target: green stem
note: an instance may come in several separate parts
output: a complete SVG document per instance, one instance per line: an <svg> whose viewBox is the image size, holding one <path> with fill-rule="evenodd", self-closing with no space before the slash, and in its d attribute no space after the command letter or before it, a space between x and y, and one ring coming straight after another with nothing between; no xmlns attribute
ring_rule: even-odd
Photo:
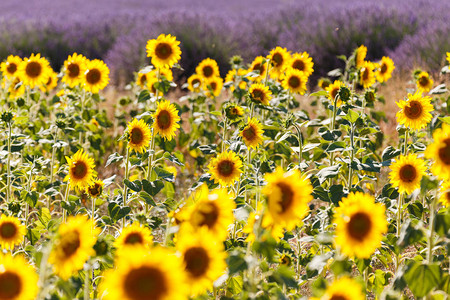
<svg viewBox="0 0 450 300"><path fill-rule="evenodd" d="M225 150L225 143L226 139L227 127L228 120L226 116L225 116L223 128L222 145L222 152L226 151Z"/></svg>
<svg viewBox="0 0 450 300"><path fill-rule="evenodd" d="M54 164L56 151L56 147L55 147L57 136L58 129L56 126L56 131L54 137L52 147L51 166L50 165L51 170L50 179L50 185L54 184L53 183L54 171ZM51 196L48 196L47 201L47 208L50 209L50 202Z"/></svg>
<svg viewBox="0 0 450 300"><path fill-rule="evenodd" d="M68 202L69 193L70 189L70 181L68 181L66 189L64 198L64 202ZM63 224L66 220L66 215L67 213L65 209L63 207Z"/></svg>
<svg viewBox="0 0 450 300"><path fill-rule="evenodd" d="M403 151L403 155L407 155L407 146L408 148L407 144L408 140L409 132L407 129L405 132L404 146Z"/></svg>
<svg viewBox="0 0 450 300"><path fill-rule="evenodd" d="M85 270L85 274L84 289L84 300L89 300L90 298L90 279L91 269L90 267Z"/></svg>
<svg viewBox="0 0 450 300"><path fill-rule="evenodd" d="M126 155L125 170L125 179L128 180L129 174L129 149L127 145ZM127 186L128 185L124 184L123 193L123 205L126 206L127 204L127 197L128 191Z"/></svg>
<svg viewBox="0 0 450 300"><path fill-rule="evenodd" d="M349 192L352 186L352 182L353 170L351 165L353 161L354 157L354 125L352 122L351 127L350 137L351 141L351 157L349 165L349 172L348 187Z"/></svg>
<svg viewBox="0 0 450 300"><path fill-rule="evenodd" d="M155 141L154 130L152 127L151 131L151 135L150 152L148 165L147 180L150 181L151 181L151 175L153 167L153 161L155 149Z"/></svg>
<svg viewBox="0 0 450 300"><path fill-rule="evenodd" d="M437 195L437 191L436 194L431 203L430 210L430 230L429 235L428 246L427 259L428 263L432 263L433 260L432 255L432 250L434 246L434 228L435 226L434 221L436 205Z"/></svg>
<svg viewBox="0 0 450 300"><path fill-rule="evenodd" d="M7 164L7 202L9 203L11 200L11 155L12 155L11 150L11 142L12 130L12 126L11 122L9 122L7 146L8 153Z"/></svg>
<svg viewBox="0 0 450 300"><path fill-rule="evenodd" d="M248 148L247 161L247 165L245 169L246 173L250 171L249 167L251 162L251 148ZM248 183L245 187L245 203L248 203L248 191L247 189ZM248 174L246 174L247 176L248 179Z"/></svg>
<svg viewBox="0 0 450 300"><path fill-rule="evenodd" d="M402 220L402 211L403 201L404 193L401 193L399 197L398 205L397 210L397 239L400 235L400 232Z"/></svg>

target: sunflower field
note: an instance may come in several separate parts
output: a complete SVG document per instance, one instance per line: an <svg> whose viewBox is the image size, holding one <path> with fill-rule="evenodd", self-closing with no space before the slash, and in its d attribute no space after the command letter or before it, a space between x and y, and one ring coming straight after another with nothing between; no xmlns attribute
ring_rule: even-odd
<svg viewBox="0 0 450 300"><path fill-rule="evenodd" d="M367 60L368 47L361 45L348 56L338 56L346 67L331 70L315 84L313 76L316 61L308 52L293 52L279 46L248 64L239 56L233 56L229 62L230 70L223 79L216 59L203 59L185 83L173 80L180 71L181 43L173 34L161 34L146 43L147 65L135 73L135 78L119 96L109 97L105 91L110 81L110 69L104 61L75 53L68 56L60 70L53 70L48 59L38 53L25 57L10 55L1 64L1 125L0 246L0 299L137 299L173 300L182 299L310 299L348 300L371 299L448 299L450 291L450 94L448 90L450 53L443 58L440 74L415 69L401 99L386 99L380 90L388 84L396 67L394 61L385 55L378 61ZM386 135L380 125L387 117L380 104L394 102L397 127Z"/></svg>

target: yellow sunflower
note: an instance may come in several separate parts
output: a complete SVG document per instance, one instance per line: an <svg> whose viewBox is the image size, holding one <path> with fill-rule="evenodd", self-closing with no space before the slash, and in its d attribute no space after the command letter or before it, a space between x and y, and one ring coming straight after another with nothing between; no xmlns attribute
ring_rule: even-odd
<svg viewBox="0 0 450 300"><path fill-rule="evenodd" d="M149 71L148 73L144 73L138 72L136 82L137 85L143 89L145 89L147 87L147 83L149 74Z"/></svg>
<svg viewBox="0 0 450 300"><path fill-rule="evenodd" d="M26 229L24 225L15 217L11 216L7 216L3 214L0 218L0 247L3 249L10 250L14 249L15 245L19 245L23 240L26 233Z"/></svg>
<svg viewBox="0 0 450 300"><path fill-rule="evenodd" d="M430 75L426 72L422 71L417 75L417 79L416 84L419 91L425 93L431 90L431 89L433 85L433 81Z"/></svg>
<svg viewBox="0 0 450 300"><path fill-rule="evenodd" d="M328 93L327 97L334 103L334 101L337 95L337 99L336 106L338 107L342 105L342 101L339 96L338 93L341 87L345 86L344 83L339 80L336 80L325 89Z"/></svg>
<svg viewBox="0 0 450 300"><path fill-rule="evenodd" d="M284 229L291 230L297 225L301 223L302 219L309 211L308 203L313 200L312 193L312 187L308 179L304 178L297 169L286 172L279 166L273 173L267 173L265 176L265 180L267 184L262 191L267 197L267 210L264 216L263 224L273 223L276 227L280 227Z"/></svg>
<svg viewBox="0 0 450 300"><path fill-rule="evenodd" d="M251 80L256 81L260 81L264 79L266 74L266 71L267 63L264 62L265 58L261 56L259 56L255 58L250 67L248 71L257 73L260 75L257 77L250 77Z"/></svg>
<svg viewBox="0 0 450 300"><path fill-rule="evenodd" d="M95 167L94 159L88 157L87 153L85 153L83 149L79 150L70 158L66 156L66 159L69 167L69 171L67 176L65 177L64 181L69 180L70 187L73 187L80 190L83 190L87 187L92 184L96 173L94 169Z"/></svg>
<svg viewBox="0 0 450 300"><path fill-rule="evenodd" d="M89 185L86 189L86 193L89 195L93 198L97 198L102 194L104 185L103 181L99 179L94 179L92 184Z"/></svg>
<svg viewBox="0 0 450 300"><path fill-rule="evenodd" d="M366 47L363 45L362 45L356 49L356 68L360 68L363 67L367 53L367 47Z"/></svg>
<svg viewBox="0 0 450 300"><path fill-rule="evenodd" d="M366 298L363 292L362 293L362 288L360 284L359 284L354 280L348 277L342 277L335 280L331 285L327 287L325 294L319 300L365 300Z"/></svg>
<svg viewBox="0 0 450 300"><path fill-rule="evenodd" d="M383 56L379 64L379 67L376 72L376 76L377 80L381 83L386 81L391 78L393 70L395 69L394 63L392 59L388 57L384 56Z"/></svg>
<svg viewBox="0 0 450 300"><path fill-rule="evenodd" d="M147 73L146 81L147 89L157 97L163 96L163 92L159 90L155 87L155 84L159 82L159 81L155 73L154 72L151 72Z"/></svg>
<svg viewBox="0 0 450 300"><path fill-rule="evenodd" d="M435 130L433 134L433 143L429 144L425 152L425 156L433 161L431 169L434 175L435 175L442 180L449 181L450 179L450 125L444 123L441 128Z"/></svg>
<svg viewBox="0 0 450 300"><path fill-rule="evenodd" d="M209 170L211 174L211 179L223 186L228 186L234 184L235 181L239 179L240 175L242 172L242 161L235 152L229 151L225 151L220 154L215 158L212 159L208 166Z"/></svg>
<svg viewBox="0 0 450 300"><path fill-rule="evenodd" d="M256 149L263 141L263 137L262 136L264 132L264 131L260 122L255 118L251 118L249 117L245 126L239 134L242 138L247 147L254 148Z"/></svg>
<svg viewBox="0 0 450 300"><path fill-rule="evenodd" d="M448 52L446 53L447 57L447 61L450 65L450 52Z"/></svg>
<svg viewBox="0 0 450 300"><path fill-rule="evenodd" d="M9 55L6 61L2 62L0 65L0 69L4 77L11 78L15 78L17 74L16 73L22 61L22 59L18 56Z"/></svg>
<svg viewBox="0 0 450 300"><path fill-rule="evenodd" d="M142 119L138 120L135 118L130 122L128 124L128 133L129 137L128 144L128 148L138 153L143 153L149 146L151 138L151 131L149 127L146 122Z"/></svg>
<svg viewBox="0 0 450 300"><path fill-rule="evenodd" d="M225 109L225 113L227 118L234 121L235 120L240 118L243 116L244 112L243 108L237 105L233 104L228 106Z"/></svg>
<svg viewBox="0 0 450 300"><path fill-rule="evenodd" d="M211 58L207 58L202 61L199 64L196 68L196 73L202 78L206 80L212 79L212 78L221 76L220 75L219 68L217 62Z"/></svg>
<svg viewBox="0 0 450 300"><path fill-rule="evenodd" d="M259 213L251 212L247 220L247 223L242 230L243 233L247 233L248 235L245 241L251 243L252 243L256 240L255 229L255 225L257 221L261 218L261 212L257 212ZM265 216L261 223L261 227L269 231L272 237L278 241L284 236L284 231L283 227L274 224L273 220L269 217Z"/></svg>
<svg viewBox="0 0 450 300"><path fill-rule="evenodd" d="M82 215L78 215L76 216L70 216L66 223L61 224L58 230L58 235L49 257L49 262L53 265L55 273L64 280L66 280L77 271L82 269L84 264L89 258L91 256L95 254L93 247L101 230L95 227L93 221L86 216Z"/></svg>
<svg viewBox="0 0 450 300"><path fill-rule="evenodd" d="M169 249L160 247L155 247L150 250L143 247L128 247L123 250L121 255L117 258L114 269L105 272L103 281L100 285L100 289L101 299L110 300L141 300L145 299L160 300L183 300L187 299L189 288L186 283L186 276L181 258L172 253Z"/></svg>
<svg viewBox="0 0 450 300"><path fill-rule="evenodd" d="M62 82L66 83L69 87L73 87L83 82L83 77L86 70L86 61L87 61L86 57L80 54L74 53L68 56L64 63L63 71L64 75L62 78Z"/></svg>
<svg viewBox="0 0 450 300"><path fill-rule="evenodd" d="M18 85L23 81L18 77L15 77L11 82L9 85L8 89L9 95L10 98L13 99L17 98L25 94L25 85L23 84ZM7 84L5 81L2 81L2 87L5 88L6 88Z"/></svg>
<svg viewBox="0 0 450 300"><path fill-rule="evenodd" d="M249 97L251 101L256 103L265 105L269 105L269 102L272 97L271 96L272 94L268 87L263 85L264 84L257 83L256 84L252 84L249 89Z"/></svg>
<svg viewBox="0 0 450 300"><path fill-rule="evenodd" d="M295 260L292 254L285 252L286 253L282 253L279 258L279 264L284 266L288 267L292 266Z"/></svg>
<svg viewBox="0 0 450 300"><path fill-rule="evenodd" d="M312 59L307 52L302 52L304 53L295 53L293 54L289 63L289 66L300 71L301 71L308 77L312 74L314 70L313 68L314 64L312 60Z"/></svg>
<svg viewBox="0 0 450 300"><path fill-rule="evenodd" d="M230 90L233 92L235 90L235 86L238 86L241 90L245 90L247 87L247 82L241 79L248 73L248 70L241 69L235 70L237 69L231 69L227 74L225 78L225 82L233 82L233 85L230 86Z"/></svg>
<svg viewBox="0 0 450 300"><path fill-rule="evenodd" d="M415 190L420 187L420 182L423 176L426 172L427 168L424 159L418 158L416 154L410 154L406 156L400 156L398 160L390 166L391 171L389 175L392 185L399 188L399 192L402 193L411 194Z"/></svg>
<svg viewBox="0 0 450 300"><path fill-rule="evenodd" d="M214 77L212 78L204 81L204 85L203 89L205 90L205 94L206 96L211 98L218 97L220 94L222 90L223 86L223 79L220 77Z"/></svg>
<svg viewBox="0 0 450 300"><path fill-rule="evenodd" d="M23 81L23 83L33 89L36 86L45 85L47 82L50 75L51 68L50 67L49 62L38 53L37 55L33 54L29 58L25 58L20 64L17 71L18 75Z"/></svg>
<svg viewBox="0 0 450 300"><path fill-rule="evenodd" d="M299 70L291 68L288 68L285 75L283 76L282 85L285 89L289 90L293 93L297 93L301 95L305 94L306 90L306 84L308 80L308 78L305 74L305 73Z"/></svg>
<svg viewBox="0 0 450 300"><path fill-rule="evenodd" d="M445 181L447 182L444 182L440 190L441 195L439 199L439 200L445 207L449 207L450 205L450 181Z"/></svg>
<svg viewBox="0 0 450 300"><path fill-rule="evenodd" d="M196 93L200 92L202 81L201 77L197 74L192 74L188 79L188 90L189 90Z"/></svg>
<svg viewBox="0 0 450 300"><path fill-rule="evenodd" d="M36 299L38 292L38 276L35 270L22 256L18 255L12 256L8 254L4 254L0 253L0 299L5 300L29 300Z"/></svg>
<svg viewBox="0 0 450 300"><path fill-rule="evenodd" d="M182 226L183 230L178 233L176 247L183 260L187 277L187 283L190 287L191 295L195 296L203 294L208 290L212 290L214 281L224 274L226 269L226 253L224 250L223 241L218 239L214 234L205 227L202 227L196 230L190 229L186 226Z"/></svg>
<svg viewBox="0 0 450 300"><path fill-rule="evenodd" d="M42 86L40 86L41 91L46 92L48 93L56 87L58 83L57 73L52 70L50 70L50 75L46 84Z"/></svg>
<svg viewBox="0 0 450 300"><path fill-rule="evenodd" d="M95 59L90 61L86 61L86 70L83 77L84 89L89 92L96 93L105 88L108 84L110 79L109 76L110 71L106 64L101 60Z"/></svg>
<svg viewBox="0 0 450 300"><path fill-rule="evenodd" d="M359 71L360 71L360 83L365 89L370 87L371 86L376 82L374 70L375 67L373 63L366 61L365 60L362 66Z"/></svg>
<svg viewBox="0 0 450 300"><path fill-rule="evenodd" d="M114 244L117 249L121 249L127 246L135 246L140 245L138 246L148 247L152 245L153 237L150 230L147 227L143 226L137 222L129 225L122 229L120 236L116 239Z"/></svg>
<svg viewBox="0 0 450 300"><path fill-rule="evenodd" d="M179 61L181 57L180 42L176 40L176 37L171 35L160 34L157 39L153 39L148 41L146 47L147 53L147 57L151 57L151 61L153 65L157 68L170 68Z"/></svg>
<svg viewBox="0 0 450 300"><path fill-rule="evenodd" d="M326 90L326 89L331 83L331 81L327 78L320 78L318 82L318 85L321 89Z"/></svg>
<svg viewBox="0 0 450 300"><path fill-rule="evenodd" d="M410 129L414 130L418 130L424 128L431 121L432 117L431 112L435 109L431 103L431 98L427 96L422 98L422 92L418 91L414 95L410 94L407 95L407 100L401 100L396 103L400 109L396 115L398 123Z"/></svg>
<svg viewBox="0 0 450 300"><path fill-rule="evenodd" d="M272 78L276 79L277 78L283 73L285 69L288 65L290 60L290 55L286 48L277 47L273 49L272 49L267 58L270 59L271 65L272 66L269 72Z"/></svg>
<svg viewBox="0 0 450 300"><path fill-rule="evenodd" d="M337 224L335 242L336 246L340 248L341 252L351 257L355 256L359 258L369 258L377 248L381 246L382 235L387 232L387 222L385 214L385 209L384 204L376 203L373 196L359 192L349 194L346 198L343 198L339 206L336 210L334 222Z"/></svg>
<svg viewBox="0 0 450 300"><path fill-rule="evenodd" d="M178 111L174 104L170 104L170 101L166 100L162 100L164 101L159 102L156 112L152 115L154 120L153 126L155 134L159 134L165 139L170 141L176 135L175 132L181 126L177 123L180 121L180 117L178 115Z"/></svg>

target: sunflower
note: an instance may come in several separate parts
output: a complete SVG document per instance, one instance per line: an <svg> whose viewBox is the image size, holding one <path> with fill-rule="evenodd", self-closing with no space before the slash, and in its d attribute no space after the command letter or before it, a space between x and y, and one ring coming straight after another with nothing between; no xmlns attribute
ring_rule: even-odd
<svg viewBox="0 0 450 300"><path fill-rule="evenodd" d="M82 83L83 77L86 70L86 64L87 60L85 56L80 54L74 53L68 56L64 63L63 71L64 75L62 78L62 82L65 82L69 87L73 87L81 83Z"/></svg>
<svg viewBox="0 0 450 300"><path fill-rule="evenodd" d="M391 78L393 70L395 69L394 63L392 59L388 57L384 56L383 56L379 64L379 67L375 74L377 79L380 83L385 82L389 79Z"/></svg>
<svg viewBox="0 0 450 300"><path fill-rule="evenodd" d="M19 77L23 80L23 83L33 89L36 86L45 85L47 82L50 75L51 68L50 67L49 62L38 53L37 55L33 54L29 58L25 58L19 65L17 72Z"/></svg>
<svg viewBox="0 0 450 300"><path fill-rule="evenodd" d="M295 259L292 254L291 254L287 252L284 252L280 255L279 260L279 264L284 266L289 267L293 265Z"/></svg>
<svg viewBox="0 0 450 300"><path fill-rule="evenodd" d="M233 104L229 105L225 108L225 113L227 118L233 121L242 117L244 113L244 112L243 108L237 105Z"/></svg>
<svg viewBox="0 0 450 300"><path fill-rule="evenodd" d="M228 234L228 227L233 223L234 219L233 210L237 207L230 194L229 195L225 189L218 189L214 190L209 193L206 185L203 185L193 196L197 201L194 205L186 209L184 212L188 217L186 219L190 225L196 230L202 227L205 227L212 232L216 239L225 240Z"/></svg>
<svg viewBox="0 0 450 300"><path fill-rule="evenodd" d="M387 222L385 214L385 209L384 204L376 203L373 196L359 192L350 194L342 200L339 207L337 207L334 221L337 225L336 230L335 245L341 249L341 252L351 257L355 256L359 258L369 258L377 248L381 246L382 235L387 232Z"/></svg>
<svg viewBox="0 0 450 300"><path fill-rule="evenodd" d="M143 89L145 89L147 86L147 84L149 73L144 73L138 72L136 82L137 85Z"/></svg>
<svg viewBox="0 0 450 300"><path fill-rule="evenodd" d="M327 98L331 100L333 104L336 97L338 95L336 105L338 107L342 105L342 101L339 96L338 93L341 87L345 86L344 83L339 80L335 80L334 82L327 87L326 88L327 94L328 92Z"/></svg>
<svg viewBox="0 0 450 300"><path fill-rule="evenodd" d="M230 86L230 90L233 92L235 89L235 85L237 85L241 90L245 90L247 87L247 82L241 79L248 73L248 70L241 69L235 70L237 69L231 69L227 74L225 78L225 82L232 82L234 83Z"/></svg>
<svg viewBox="0 0 450 300"><path fill-rule="evenodd" d="M321 89L326 90L326 89L331 83L331 81L327 78L320 78L318 82L318 85Z"/></svg>
<svg viewBox="0 0 450 300"><path fill-rule="evenodd" d="M418 158L416 154L410 154L406 156L400 156L398 160L390 166L391 171L389 175L392 185L399 188L399 192L402 193L411 194L415 190L420 187L420 183L423 176L426 172L427 168L424 160L419 158Z"/></svg>
<svg viewBox="0 0 450 300"><path fill-rule="evenodd" d="M433 85L433 81L430 75L426 72L422 71L417 75L417 79L416 84L419 91L422 92L426 93L427 92L431 89Z"/></svg>
<svg viewBox="0 0 450 300"><path fill-rule="evenodd" d="M250 79L256 81L260 81L265 78L266 73L266 69L267 65L265 61L265 58L261 56L259 56L255 58L250 67L248 71L253 72L259 74L259 76L257 77L250 77Z"/></svg>
<svg viewBox="0 0 450 300"><path fill-rule="evenodd" d="M14 77L8 88L9 96L10 98L14 99L19 97L25 94L25 87L23 84L19 84L23 81L18 77ZM6 88L7 84L5 81L2 81L2 87L5 88Z"/></svg>
<svg viewBox="0 0 450 300"><path fill-rule="evenodd" d="M15 78L17 74L16 73L20 64L21 64L22 60L19 56L17 56L9 55L6 61L1 63L0 65L0 69L4 77L11 78Z"/></svg>
<svg viewBox="0 0 450 300"><path fill-rule="evenodd" d="M370 87L371 86L376 82L374 70L375 67L373 63L366 61L365 60L360 70L360 83L365 89Z"/></svg>
<svg viewBox="0 0 450 300"><path fill-rule="evenodd" d="M179 61L181 57L180 42L176 40L176 37L171 35L160 34L157 39L153 39L148 41L146 47L147 53L147 57L151 57L151 61L153 65L157 68L170 68Z"/></svg>
<svg viewBox="0 0 450 300"><path fill-rule="evenodd" d="M247 147L254 148L256 149L263 141L262 134L263 136L264 131L263 131L261 123L255 118L251 118L249 117L245 126L239 134L242 138Z"/></svg>
<svg viewBox="0 0 450 300"><path fill-rule="evenodd" d="M414 130L418 130L424 128L431 121L432 117L431 112L435 109L431 103L431 98L427 96L422 98L422 92L418 91L414 95L410 94L407 95L407 100L401 100L396 103L400 109L396 115L398 123L410 129Z"/></svg>
<svg viewBox="0 0 450 300"><path fill-rule="evenodd" d="M133 224L126 227L122 229L120 236L116 239L114 244L117 249L121 249L127 246L135 246L140 245L138 246L148 247L152 245L153 238L151 232L147 227L143 226L137 222L133 223Z"/></svg>
<svg viewBox="0 0 450 300"><path fill-rule="evenodd" d="M209 170L211 174L211 179L223 186L228 186L232 184L239 179L240 175L242 172L242 162L240 158L234 152L230 151L225 151L220 154L215 158L212 159L208 166Z"/></svg>
<svg viewBox="0 0 450 300"><path fill-rule="evenodd" d="M200 92L201 85L202 81L201 77L197 74L192 74L188 79L188 90L189 90L196 93Z"/></svg>
<svg viewBox="0 0 450 300"><path fill-rule="evenodd" d="M248 94L251 101L259 104L268 105L272 94L268 87L263 85L264 84L257 83L256 84L252 84L249 89L249 94Z"/></svg>
<svg viewBox="0 0 450 300"><path fill-rule="evenodd" d="M442 180L450 181L450 125L444 123L441 128L435 130L433 134L433 143L429 144L425 152L425 156L430 159L434 161L431 168L432 173Z"/></svg>
<svg viewBox="0 0 450 300"><path fill-rule="evenodd" d="M362 286L354 280L348 277L342 277L335 280L331 285L327 287L325 294L319 300L365 300L366 298L362 291Z"/></svg>
<svg viewBox="0 0 450 300"><path fill-rule="evenodd" d="M205 91L206 96L211 98L218 97L220 94L222 90L223 86L223 79L220 77L215 77L204 81L204 86L203 88Z"/></svg>
<svg viewBox="0 0 450 300"><path fill-rule="evenodd" d="M142 119L138 120L135 117L128 125L128 133L129 137L128 144L128 148L138 153L143 153L149 145L151 138L151 131L149 127L146 122Z"/></svg>
<svg viewBox="0 0 450 300"><path fill-rule="evenodd" d="M170 141L175 135L175 131L181 126L177 123L180 121L180 117L178 115L178 111L174 104L170 104L170 101L166 100L162 100L164 101L159 102L156 112L152 115L154 120L153 126L155 134L160 134L163 138Z"/></svg>
<svg viewBox="0 0 450 300"><path fill-rule="evenodd" d="M84 87L86 91L94 93L98 93L99 91L104 89L108 84L110 79L109 76L110 71L106 64L102 60L94 59L86 62L86 70L84 74L83 79Z"/></svg>
<svg viewBox="0 0 450 300"><path fill-rule="evenodd" d="M196 73L202 78L206 80L212 79L212 78L220 76L219 69L217 62L215 60L208 58L207 58L202 61L199 64L196 68Z"/></svg>
<svg viewBox="0 0 450 300"><path fill-rule="evenodd" d="M362 45L356 49L356 68L360 68L363 67L367 53L367 47L366 47L363 45Z"/></svg>
<svg viewBox="0 0 450 300"><path fill-rule="evenodd" d="M294 93L297 93L301 95L305 94L306 90L306 84L308 80L308 78L305 74L305 73L297 69L289 68L288 68L285 75L283 76L282 85L285 89L289 90Z"/></svg>
<svg viewBox="0 0 450 300"><path fill-rule="evenodd" d="M248 235L245 241L250 243L254 242L256 238L255 231L255 225L257 221L261 218L261 212L257 212L259 213L251 212L247 220L247 223L242 230L243 233L247 233ZM279 242L284 235L284 229L276 224L274 224L272 219L267 217L267 214L263 219L261 223L261 227L265 229L270 231L271 236Z"/></svg>
<svg viewBox="0 0 450 300"><path fill-rule="evenodd" d="M106 272L103 281L100 285L101 299L110 300L139 300L143 299L162 300L183 300L187 299L189 287L186 284L186 276L183 265L182 259L174 254L168 249L160 247L155 247L149 250L143 247L130 247L124 249L115 262L115 268Z"/></svg>
<svg viewBox="0 0 450 300"><path fill-rule="evenodd" d="M224 274L226 269L226 253L222 241L217 239L217 237L204 226L195 231L193 229L189 230L187 226L182 226L183 230L177 235L177 240L176 247L183 260L187 277L187 283L190 287L191 295L199 295L204 293L208 290L212 289L214 281Z"/></svg>
<svg viewBox="0 0 450 300"><path fill-rule="evenodd" d="M55 273L64 280L66 280L77 271L82 269L84 264L89 258L91 256L95 254L93 247L97 239L97 235L101 232L97 227L96 229L92 220L83 215L78 215L76 216L70 216L66 223L61 224L58 230L58 235L49 257L49 262L53 264Z"/></svg>
<svg viewBox="0 0 450 300"><path fill-rule="evenodd" d="M38 277L35 270L22 256L18 255L12 256L8 254L4 254L0 253L0 299L17 300L27 300L36 299L38 292Z"/></svg>
<svg viewBox="0 0 450 300"><path fill-rule="evenodd" d="M57 86L58 82L57 73L52 70L50 71L50 75L46 84L42 86L40 86L41 91L45 92L49 93L48 92L52 90Z"/></svg>
<svg viewBox="0 0 450 300"><path fill-rule="evenodd" d="M103 181L99 179L95 179L92 184L89 185L86 189L86 193L92 197L93 198L97 198L102 194L104 185Z"/></svg>
<svg viewBox="0 0 450 300"><path fill-rule="evenodd" d="M159 82L159 81L155 73L153 72L149 72L151 73L147 73L147 77L146 81L147 89L157 97L163 96L163 92L162 92L156 88L155 84Z"/></svg>
<svg viewBox="0 0 450 300"><path fill-rule="evenodd" d="M440 190L441 194L439 200L445 207L449 207L450 205L450 181L445 181Z"/></svg>
<svg viewBox="0 0 450 300"><path fill-rule="evenodd" d="M66 159L69 167L69 171L67 176L65 177L64 181L70 180L69 181L70 186L80 190L84 190L87 187L93 183L94 177L97 174L94 170L95 166L93 158L89 158L87 154L83 149L79 150L70 158L66 156Z"/></svg>
<svg viewBox="0 0 450 300"><path fill-rule="evenodd" d="M307 52L302 52L304 53L295 53L293 54L289 63L289 66L300 71L301 71L308 77L312 74L314 70L313 68L314 64L312 60L312 59Z"/></svg>
<svg viewBox="0 0 450 300"><path fill-rule="evenodd" d="M447 57L448 58L446 58L448 63L450 64L450 52L448 52L446 53Z"/></svg>
<svg viewBox="0 0 450 300"><path fill-rule="evenodd" d="M0 247L3 249L10 250L14 249L15 245L19 245L23 240L26 233L26 229L24 225L15 217L11 216L7 216L3 214L0 218Z"/></svg>
<svg viewBox="0 0 450 300"><path fill-rule="evenodd" d="M283 73L285 69L288 65L290 60L290 55L286 48L277 47L273 49L272 49L267 58L270 59L271 65L272 67L269 72L272 77L276 79L277 78Z"/></svg>
<svg viewBox="0 0 450 300"><path fill-rule="evenodd" d="M286 172L285 173L281 167L278 167L275 172L265 175L265 180L267 184L262 191L267 197L267 205L268 209L263 222L264 224L271 223L279 227L291 230L300 223L302 219L309 211L308 203L313 200L312 193L312 187L308 179L304 178L297 169Z"/></svg>

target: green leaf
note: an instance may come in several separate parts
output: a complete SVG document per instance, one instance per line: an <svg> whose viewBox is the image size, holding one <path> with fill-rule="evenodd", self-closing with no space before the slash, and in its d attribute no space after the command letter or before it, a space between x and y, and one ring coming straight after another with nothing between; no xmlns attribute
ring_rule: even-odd
<svg viewBox="0 0 450 300"><path fill-rule="evenodd" d="M313 97L318 97L322 96L327 97L328 93L327 91L319 91L317 92L312 93L308 96Z"/></svg>
<svg viewBox="0 0 450 300"><path fill-rule="evenodd" d="M124 184L130 189L136 192L140 192L142 189L142 185L140 181L138 180L136 180L132 182L127 179L124 179Z"/></svg>
<svg viewBox="0 0 450 300"><path fill-rule="evenodd" d="M430 91L429 90L429 94L433 95L433 94L437 95L438 94L442 94L448 92L447 88L446 88L445 84L441 84L437 86Z"/></svg>
<svg viewBox="0 0 450 300"><path fill-rule="evenodd" d="M413 261L409 264L404 276L404 278L409 287L411 291L417 298L426 296L428 293L439 286L441 281L441 269L439 264L423 264L420 262Z"/></svg>
<svg viewBox="0 0 450 300"><path fill-rule="evenodd" d="M139 93L138 100L139 103L144 102L145 102L151 98L148 90L146 89L144 90L143 90Z"/></svg>
<svg viewBox="0 0 450 300"><path fill-rule="evenodd" d="M105 167L106 167L113 163L120 161L124 158L120 154L116 152L112 154L108 157Z"/></svg>
<svg viewBox="0 0 450 300"><path fill-rule="evenodd" d="M231 275L238 273L247 269L248 267L247 263L245 259L244 254L237 251L233 251L226 259L226 260L228 267L230 276Z"/></svg>
<svg viewBox="0 0 450 300"><path fill-rule="evenodd" d="M321 169L316 175L318 178L321 185L327 178L329 178L336 177L339 173L341 166L342 165L339 164L332 166Z"/></svg>
<svg viewBox="0 0 450 300"><path fill-rule="evenodd" d="M387 161L401 154L401 151L398 149L393 148L395 147L389 146L385 148L382 153L382 159L383 161Z"/></svg>
<svg viewBox="0 0 450 300"><path fill-rule="evenodd" d="M143 190L153 197L154 197L160 192L163 187L164 189L164 183L160 180L158 180L150 182L148 180L144 179L142 182Z"/></svg>
<svg viewBox="0 0 450 300"><path fill-rule="evenodd" d="M435 232L441 236L448 236L450 232L450 214L448 213L444 213L446 214L438 213L440 214L436 214L434 221L435 225Z"/></svg>
<svg viewBox="0 0 450 300"><path fill-rule="evenodd" d="M154 202L153 197L146 192L142 192L141 191L140 196L144 201L145 203L153 206L157 206L158 205Z"/></svg>
<svg viewBox="0 0 450 300"><path fill-rule="evenodd" d="M359 114L352 110L349 110L346 116L342 117L347 120L351 123L353 124L358 120L359 116Z"/></svg>
<svg viewBox="0 0 450 300"><path fill-rule="evenodd" d="M440 119L441 121L450 125L450 116L445 116L447 117L439 117L439 121Z"/></svg>
<svg viewBox="0 0 450 300"><path fill-rule="evenodd" d="M343 141L338 141L331 143L325 151L331 153L329 152L343 151L345 149L346 145L347 144Z"/></svg>
<svg viewBox="0 0 450 300"><path fill-rule="evenodd" d="M170 182L174 182L175 181L174 176L171 172L168 171L163 168L159 167L156 167L152 170L154 170L158 177L162 179Z"/></svg>
<svg viewBox="0 0 450 300"><path fill-rule="evenodd" d="M128 215L131 211L131 208L129 207L123 207L114 202L110 202L108 206L108 211L110 216L113 220L117 221L123 218Z"/></svg>

